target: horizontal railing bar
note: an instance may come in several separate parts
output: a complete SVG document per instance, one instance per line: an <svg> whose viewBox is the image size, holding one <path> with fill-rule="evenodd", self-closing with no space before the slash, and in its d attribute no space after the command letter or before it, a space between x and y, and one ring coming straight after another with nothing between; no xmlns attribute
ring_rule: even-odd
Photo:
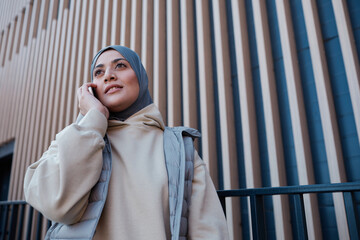
<svg viewBox="0 0 360 240"><path fill-rule="evenodd" d="M26 201L20 200L14 200L12 201L0 201L0 205L17 205L15 204L19 205L24 204L26 205L27 203Z"/></svg>
<svg viewBox="0 0 360 240"><path fill-rule="evenodd" d="M348 182L344 183L321 184L307 185L288 186L274 187L267 187L259 188L243 189L221 190L217 191L218 195L224 197L240 196L263 195L270 195L293 194L319 193L343 192L360 191L360 182ZM21 200L15 200L13 201L0 201L0 205L25 204L28 202Z"/></svg>
<svg viewBox="0 0 360 240"><path fill-rule="evenodd" d="M234 196L243 197L257 195L271 195L294 194L319 193L345 192L360 191L360 182L348 182L344 183L323 184L305 185L290 186L272 187L256 188L248 189L244 189L222 190L217 191L219 197L236 197Z"/></svg>

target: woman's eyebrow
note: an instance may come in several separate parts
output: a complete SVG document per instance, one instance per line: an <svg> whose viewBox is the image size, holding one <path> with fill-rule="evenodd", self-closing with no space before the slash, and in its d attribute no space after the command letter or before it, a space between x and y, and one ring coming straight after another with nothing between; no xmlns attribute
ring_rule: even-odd
<svg viewBox="0 0 360 240"><path fill-rule="evenodd" d="M115 63L121 60L123 60L128 61L124 58L117 58L113 60L112 59L112 63Z"/></svg>
<svg viewBox="0 0 360 240"><path fill-rule="evenodd" d="M98 65L94 67L94 69L99 68L104 66L104 64L98 64Z"/></svg>

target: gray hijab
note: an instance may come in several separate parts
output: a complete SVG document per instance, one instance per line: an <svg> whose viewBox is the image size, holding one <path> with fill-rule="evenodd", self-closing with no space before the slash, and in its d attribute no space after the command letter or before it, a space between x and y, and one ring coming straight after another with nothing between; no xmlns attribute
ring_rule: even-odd
<svg viewBox="0 0 360 240"><path fill-rule="evenodd" d="M147 74L138 54L132 50L126 47L117 45L111 45L113 46L108 46L100 50L95 56L92 61L91 66L91 81L93 81L93 71L96 62L99 56L104 52L110 49L116 50L118 52L128 61L135 73L137 77L139 85L139 93L138 97L134 103L129 107L123 111L119 112L110 112L110 116L109 119L116 119L122 121L126 120L128 118L132 115L144 108L152 103L152 99L148 90L148 79Z"/></svg>

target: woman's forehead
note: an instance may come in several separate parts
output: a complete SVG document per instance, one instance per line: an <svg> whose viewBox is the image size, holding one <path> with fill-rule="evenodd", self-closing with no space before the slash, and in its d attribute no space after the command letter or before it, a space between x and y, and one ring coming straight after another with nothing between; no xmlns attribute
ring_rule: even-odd
<svg viewBox="0 0 360 240"><path fill-rule="evenodd" d="M111 49L104 51L98 58L96 61L95 66L99 65L100 64L104 64L108 63L117 58L124 58L118 51Z"/></svg>

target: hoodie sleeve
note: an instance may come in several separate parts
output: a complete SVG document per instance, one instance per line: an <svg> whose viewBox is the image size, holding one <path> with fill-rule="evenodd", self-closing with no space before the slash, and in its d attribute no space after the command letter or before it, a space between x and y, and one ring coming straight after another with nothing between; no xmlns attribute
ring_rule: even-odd
<svg viewBox="0 0 360 240"><path fill-rule="evenodd" d="M194 176L192 186L192 192L191 203L189 212L188 233L191 240L201 240L219 239L228 240L229 238L225 216L223 211L215 188L205 165L205 164L196 151L195 150L194 163Z"/></svg>
<svg viewBox="0 0 360 240"><path fill-rule="evenodd" d="M45 216L53 221L68 224L72 224L79 221L87 206L90 191L100 177L103 162L102 155L102 150L105 145L103 138L106 132L107 126L107 120L105 116L97 110L94 109L89 111L81 121L70 125L57 134L55 141L53 141L48 149L39 160L28 167L24 181L24 190L26 201Z"/></svg>

